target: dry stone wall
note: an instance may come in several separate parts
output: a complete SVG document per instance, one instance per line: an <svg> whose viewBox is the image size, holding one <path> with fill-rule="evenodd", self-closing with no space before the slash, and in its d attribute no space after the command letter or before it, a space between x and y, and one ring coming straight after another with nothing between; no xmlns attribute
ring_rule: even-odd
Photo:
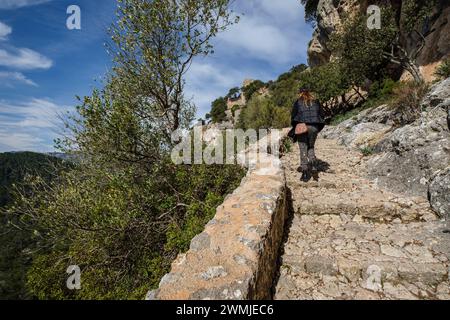
<svg viewBox="0 0 450 320"><path fill-rule="evenodd" d="M286 179L278 154L259 153L256 146L252 146L239 156L247 155L251 161L247 161L248 173L239 186L217 209L215 217L208 223L204 231L192 240L189 251L179 255L172 265L171 271L162 278L158 289L148 293L146 299L151 300L181 300L226 299L241 300L268 299L272 297L272 289L277 267L277 261L287 215L286 190ZM288 133L284 130L282 135L277 138L279 143ZM262 139L269 139L269 136Z"/></svg>

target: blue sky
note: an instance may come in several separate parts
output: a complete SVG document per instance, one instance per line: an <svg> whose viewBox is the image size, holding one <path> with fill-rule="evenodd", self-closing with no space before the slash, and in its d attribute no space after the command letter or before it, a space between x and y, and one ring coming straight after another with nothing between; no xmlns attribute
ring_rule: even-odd
<svg viewBox="0 0 450 320"><path fill-rule="evenodd" d="M110 59L103 45L108 38L106 30L115 18L116 0L0 0L0 152L26 150L41 152L53 151L53 141L60 131L60 122L56 114L74 110L76 103L75 96L89 95L93 87L100 85L101 79L110 66ZM209 111L211 101L227 93L229 88L240 85L247 78L267 81L290 69L294 65L306 62L306 48L312 33L312 28L303 21L303 9L297 0L237 0L234 5L234 11L243 14L240 23L220 34L214 41L216 54L195 60L187 76L186 95L193 99L198 109L198 117L202 117ZM81 30L70 30L66 29L67 9L68 5L78 5L81 9Z"/></svg>

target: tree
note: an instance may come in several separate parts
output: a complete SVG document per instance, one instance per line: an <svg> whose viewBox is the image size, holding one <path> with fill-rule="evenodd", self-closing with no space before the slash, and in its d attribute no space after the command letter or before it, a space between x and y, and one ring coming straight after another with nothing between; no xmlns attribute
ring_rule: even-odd
<svg viewBox="0 0 450 320"><path fill-rule="evenodd" d="M276 81L272 82L269 86L270 92L272 99L276 105L290 109L297 96L297 94L300 84L301 75L307 68L307 66L303 64L292 67L288 72L281 74Z"/></svg>
<svg viewBox="0 0 450 320"><path fill-rule="evenodd" d="M266 84L260 80L255 80L248 85L242 88L242 91L247 101L249 101L255 92L256 92L267 85Z"/></svg>
<svg viewBox="0 0 450 320"><path fill-rule="evenodd" d="M301 86L309 88L314 94L315 98L319 100L325 108L327 103L331 102L333 110L326 110L330 115L339 111L339 108L336 107L339 98L341 98L340 104L345 104L345 95L349 90L351 86L341 64L336 61L310 69L302 73L301 78Z"/></svg>
<svg viewBox="0 0 450 320"><path fill-rule="evenodd" d="M212 54L211 38L233 22L228 0L121 0L118 12L118 21L111 30L113 44L108 47L114 58L113 67L107 78L104 88L96 90L77 107L77 114L67 119L68 136L58 144L66 151L77 153L79 161L74 169L62 173L49 184L37 176L31 183L33 187L27 194L19 190L16 203L10 211L20 217L24 227L30 228L36 239L36 245L33 249L33 262L27 276L28 287L38 299L141 299L150 288L155 288L177 254L186 249L191 238L202 230L226 195L236 187L245 172L237 166L174 165L170 158L172 131L176 129L190 129L194 114L192 104L184 98L184 77L195 56ZM83 275L82 290L68 291L65 285L68 265L79 265Z"/></svg>
<svg viewBox="0 0 450 320"><path fill-rule="evenodd" d="M108 45L108 50L113 56L114 65L104 90L84 99L82 105L78 108L79 118L72 118L69 126L75 141L67 141L71 150L74 145L93 156L104 154L106 150L114 150L114 158L131 162L142 161L157 161L159 152L171 145L171 133L176 129L189 127L195 115L195 107L184 96L185 77L195 56L205 56L214 52L210 41L216 34L237 21L229 9L230 0L202 0L198 1L186 0L169 1L161 0L119 0L118 21L110 30L112 43Z"/></svg>
<svg viewBox="0 0 450 320"><path fill-rule="evenodd" d="M227 118L226 117L225 111L227 110L227 101L225 98L221 97L212 102L211 107L210 115L212 120L214 123L218 123L223 121Z"/></svg>
<svg viewBox="0 0 450 320"><path fill-rule="evenodd" d="M317 19L317 9L319 2L319 0L300 0L300 3L304 6L305 16L305 20L310 23L315 23Z"/></svg>
<svg viewBox="0 0 450 320"><path fill-rule="evenodd" d="M330 49L343 65L352 83L357 85L365 80L380 76L380 70L383 70L387 63L392 63L409 72L417 83L422 83L423 79L416 60L425 44L425 38L431 31L426 25L432 10L437 4L437 0L428 1L418 0L406 0L398 2L399 6L389 5L382 7L382 28L370 30L367 27L367 17L360 13L345 22L340 30L331 36ZM408 43L408 39L412 39L413 43Z"/></svg>
<svg viewBox="0 0 450 320"><path fill-rule="evenodd" d="M255 95L249 102L245 108L241 112L238 123L238 127L244 129L256 129L254 130L263 129L276 128L280 129L290 126L290 108L282 107L278 107L270 97L265 97Z"/></svg>
<svg viewBox="0 0 450 320"><path fill-rule="evenodd" d="M239 97L241 91L240 90L238 87L233 87L235 88L231 88L226 96L226 98L235 99Z"/></svg>
<svg viewBox="0 0 450 320"><path fill-rule="evenodd" d="M391 62L400 66L411 74L415 82L418 84L422 83L424 80L417 64L417 58L425 46L426 37L434 31L430 29L429 24L431 13L434 9L441 7L443 2L439 0L403 0L394 14L394 19L387 19L390 24L390 28L396 28L397 34L393 41L389 44L388 49L384 51L383 56ZM407 43L407 38L411 38L414 42L412 46Z"/></svg>

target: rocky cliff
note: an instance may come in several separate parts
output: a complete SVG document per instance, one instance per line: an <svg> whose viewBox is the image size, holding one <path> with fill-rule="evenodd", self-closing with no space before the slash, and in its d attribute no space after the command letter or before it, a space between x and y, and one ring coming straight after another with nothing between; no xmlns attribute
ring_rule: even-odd
<svg viewBox="0 0 450 320"><path fill-rule="evenodd" d="M347 16L357 12L365 12L370 4L375 4L384 2L380 0L376 1L360 0L319 0L317 10L317 24L311 41L308 50L308 59L310 66L316 66L329 62L333 54L328 47L330 36L337 30ZM417 58L417 62L424 77L429 81L434 79L433 76L435 70L442 60L450 55L450 3L444 2L444 10L435 9L431 14L429 24L431 32L426 37L425 46ZM417 45L407 34L407 41L410 46ZM405 73L404 78L408 77Z"/></svg>
<svg viewBox="0 0 450 320"><path fill-rule="evenodd" d="M349 119L334 127L329 127L322 133L325 138L338 139L340 143L350 147L372 150L373 154L368 162L368 175L381 186L399 193L411 196L428 196L432 207L441 217L448 217L450 213L450 131L448 113L450 109L450 78L434 85L421 103L422 112L419 118L413 123L400 127L394 126L395 113L390 106L384 105L364 111L354 118Z"/></svg>

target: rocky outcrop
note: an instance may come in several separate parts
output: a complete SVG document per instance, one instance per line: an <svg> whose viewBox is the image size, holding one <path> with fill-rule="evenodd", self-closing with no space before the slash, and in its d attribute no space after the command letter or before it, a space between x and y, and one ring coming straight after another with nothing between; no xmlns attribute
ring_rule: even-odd
<svg viewBox="0 0 450 320"><path fill-rule="evenodd" d="M450 78L433 86L422 102L422 113L417 121L399 128L394 126L401 115L386 104L374 109L367 109L351 119L347 120L336 126L325 129L322 134L325 138L337 139L341 144L362 149L367 148L369 152L375 153L368 162L368 176L373 179L380 185L396 192L418 196L426 196L428 187L436 173L447 168L450 163L450 133L447 122L448 110L450 106Z"/></svg>
<svg viewBox="0 0 450 320"><path fill-rule="evenodd" d="M433 87L422 103L423 112L418 120L411 124L399 128L386 135L374 148L379 152L369 162L369 175L382 185L403 193L423 196L427 194L429 185L436 172L445 169L450 163L450 134L447 124L447 110L450 106L450 78Z"/></svg>
<svg viewBox="0 0 450 320"><path fill-rule="evenodd" d="M359 10L359 4L357 0L346 0L342 1L330 0L319 0L317 11L318 14L317 25L308 49L308 63L312 67L326 63L329 61L332 54L327 45L331 34L336 31L337 27L341 24L345 14L353 10Z"/></svg>
<svg viewBox="0 0 450 320"><path fill-rule="evenodd" d="M331 35L338 30L344 19L354 13L366 11L369 4L369 1L362 0L343 0L339 1L333 0L319 0L317 10L318 15L316 27L308 49L308 61L310 66L314 67L329 62L333 54L328 47L328 43ZM417 58L418 65L425 79L429 81L434 80L434 73L437 67L444 58L450 55L450 6L447 6L441 11L436 10L431 14L429 23L431 32L427 35L423 50L420 53ZM408 35L406 41L411 48L416 47L417 43L414 35ZM403 79L409 78L409 74L405 73ZM370 1L372 5L382 1Z"/></svg>
<svg viewBox="0 0 450 320"><path fill-rule="evenodd" d="M242 157L247 156L248 173L240 185L217 209L216 214L202 233L196 236L191 242L189 251L179 255L172 265L171 271L163 277L157 290L149 292L146 298L154 300L167 300L190 299L196 300L213 299L268 299L272 297L272 286L276 271L280 245L282 240L287 212L285 176L278 155L259 152L257 146L253 146L237 156L243 164ZM267 136L259 141L259 145L265 144L262 140L271 138Z"/></svg>

